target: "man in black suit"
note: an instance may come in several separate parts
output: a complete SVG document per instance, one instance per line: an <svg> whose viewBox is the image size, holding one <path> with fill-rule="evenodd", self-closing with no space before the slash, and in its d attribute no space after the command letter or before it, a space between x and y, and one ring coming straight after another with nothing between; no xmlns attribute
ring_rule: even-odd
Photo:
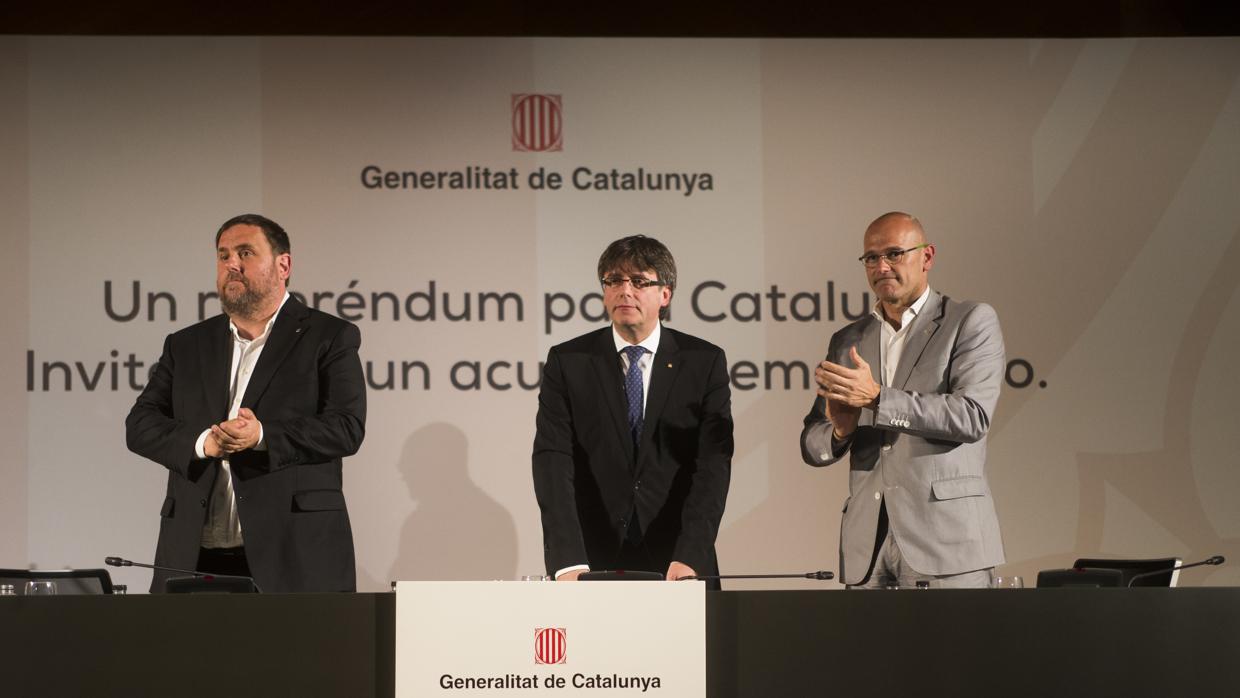
<svg viewBox="0 0 1240 698"><path fill-rule="evenodd" d="M535 490L541 511L546 569L558 580L575 580L583 571L613 569L657 571L672 581L686 576L719 574L714 545L726 501L733 448L729 379L723 350L701 339L661 326L676 285L675 261L665 245L641 235L614 241L602 254L597 269L610 326L554 346L548 354L540 392L532 459Z"/></svg>
<svg viewBox="0 0 1240 698"><path fill-rule="evenodd" d="M158 566L252 576L263 592L350 591L356 589L353 541L342 489L342 458L356 453L364 436L365 388L359 357L360 333L356 325L304 306L286 292L292 265L288 235L277 223L249 213L226 221L216 234L217 288L224 313L167 336L161 357L125 422L129 449L169 469L155 561ZM162 592L167 573L155 572L151 592Z"/></svg>

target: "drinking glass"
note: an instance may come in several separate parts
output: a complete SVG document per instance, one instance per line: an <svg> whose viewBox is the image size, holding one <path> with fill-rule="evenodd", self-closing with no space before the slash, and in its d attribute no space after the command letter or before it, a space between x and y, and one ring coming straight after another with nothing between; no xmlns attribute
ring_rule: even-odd
<svg viewBox="0 0 1240 698"><path fill-rule="evenodd" d="M58 594L55 581L45 580L30 580L25 585L24 591L26 596L49 596Z"/></svg>

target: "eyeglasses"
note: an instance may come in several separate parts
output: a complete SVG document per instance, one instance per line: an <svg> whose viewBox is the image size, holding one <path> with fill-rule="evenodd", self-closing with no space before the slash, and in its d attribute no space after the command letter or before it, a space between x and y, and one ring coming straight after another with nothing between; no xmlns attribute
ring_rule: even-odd
<svg viewBox="0 0 1240 698"><path fill-rule="evenodd" d="M865 267L876 267L881 259L886 260L888 264L893 266L899 263L905 254L909 252L927 247L932 243L925 243L923 244L905 249L898 249L892 250L882 253L869 253L857 258L863 263Z"/></svg>
<svg viewBox="0 0 1240 698"><path fill-rule="evenodd" d="M635 290L642 290L649 287L662 286L666 284L662 281L657 279L649 279L642 277L633 277L609 276L600 279L601 284L607 288L616 289L620 288L627 282L631 284Z"/></svg>

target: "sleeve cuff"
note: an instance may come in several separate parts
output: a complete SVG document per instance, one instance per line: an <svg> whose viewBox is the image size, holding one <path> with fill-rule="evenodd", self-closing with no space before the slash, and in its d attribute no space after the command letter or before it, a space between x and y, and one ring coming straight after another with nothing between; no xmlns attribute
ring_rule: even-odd
<svg viewBox="0 0 1240 698"><path fill-rule="evenodd" d="M590 567L584 564L570 566L557 570L553 576L555 580L567 573L578 570L589 571Z"/></svg>
<svg viewBox="0 0 1240 698"><path fill-rule="evenodd" d="M195 454L198 459L205 459L208 457L205 453L205 441L210 432L210 428L202 432L196 441L195 446Z"/></svg>
<svg viewBox="0 0 1240 698"><path fill-rule="evenodd" d="M844 454L848 450L855 435L855 431L844 439L838 439L835 437L834 430L832 430L831 437L831 447L832 455L837 458Z"/></svg>

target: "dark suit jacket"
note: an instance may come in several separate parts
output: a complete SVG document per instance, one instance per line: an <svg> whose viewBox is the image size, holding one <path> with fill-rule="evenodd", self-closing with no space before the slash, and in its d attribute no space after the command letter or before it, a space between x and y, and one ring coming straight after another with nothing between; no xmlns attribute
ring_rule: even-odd
<svg viewBox="0 0 1240 698"><path fill-rule="evenodd" d="M664 327L653 363L641 441L635 453L627 421L620 362L610 326L551 348L541 386L532 459L535 490L541 511L546 566L549 574L574 564L589 564L593 570L612 569L635 511L647 550L662 574L673 559L688 565L700 574L719 574L714 546L728 491L733 442L729 381L724 353L718 346Z"/></svg>
<svg viewBox="0 0 1240 698"><path fill-rule="evenodd" d="M261 421L267 451L248 450L229 459L249 566L261 590L270 592L354 590L356 586L352 535L342 490L342 458L356 453L364 436L365 386L358 354L360 333L356 325L307 307L290 297L278 315L241 402ZM232 346L228 317L220 315L169 335L149 381L126 419L127 446L134 452L168 468L168 480L155 559L157 565L194 569L218 462L195 457L195 443L202 431L227 418ZM151 591L160 592L167 574L156 572Z"/></svg>

